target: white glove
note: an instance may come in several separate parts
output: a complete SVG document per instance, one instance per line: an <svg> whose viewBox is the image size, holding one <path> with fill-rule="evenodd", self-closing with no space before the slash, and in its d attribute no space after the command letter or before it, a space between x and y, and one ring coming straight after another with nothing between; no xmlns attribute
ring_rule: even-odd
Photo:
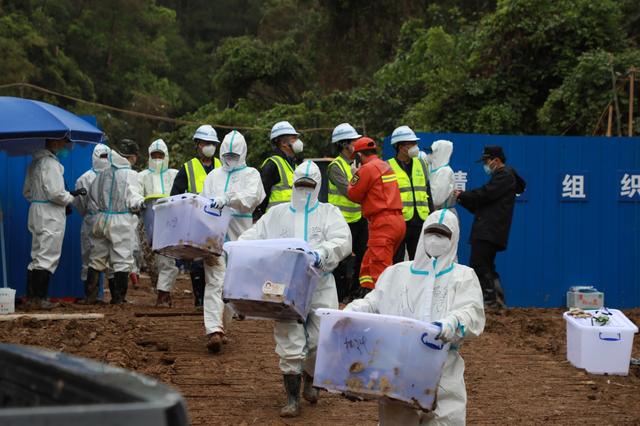
<svg viewBox="0 0 640 426"><path fill-rule="evenodd" d="M213 208L221 209L226 205L228 201L226 196L224 195L223 195L219 197L215 197L212 201L211 206Z"/></svg>
<svg viewBox="0 0 640 426"><path fill-rule="evenodd" d="M440 333L436 338L442 341L442 342L447 343L452 342L456 337L456 332L458 328L459 323L456 317L451 316L439 321L442 325L442 329Z"/></svg>

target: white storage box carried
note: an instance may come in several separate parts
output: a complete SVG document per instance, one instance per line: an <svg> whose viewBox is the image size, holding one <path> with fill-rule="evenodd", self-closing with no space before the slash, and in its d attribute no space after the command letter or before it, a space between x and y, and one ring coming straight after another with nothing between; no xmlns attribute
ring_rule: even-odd
<svg viewBox="0 0 640 426"><path fill-rule="evenodd" d="M440 333L439 327L429 323L402 317L325 309L319 309L315 312L321 319L314 382L314 386L333 392L347 393L367 399L385 397L404 402L422 411L432 411L435 407L437 388L450 346L434 338Z"/></svg>
<svg viewBox="0 0 640 426"><path fill-rule="evenodd" d="M593 316L609 313L610 319L606 325L600 326L590 318L575 318L566 311L563 315L567 325L567 360L576 367L586 369L589 373L600 374L627 375L629 369L634 333L638 332L638 328L619 310L611 309L604 309L600 311L585 311Z"/></svg>
<svg viewBox="0 0 640 426"><path fill-rule="evenodd" d="M224 283L223 300L230 305L237 314L249 318L255 318L305 321L307 316L312 296L317 284L318 272L312 267L313 258L306 253L309 248L305 240L295 239L274 239L270 240L238 241L226 243L224 247L228 255Z"/></svg>
<svg viewBox="0 0 640 426"><path fill-rule="evenodd" d="M567 293L567 308L594 309L601 309L604 305L604 293L599 291L594 286L572 286Z"/></svg>
<svg viewBox="0 0 640 426"><path fill-rule="evenodd" d="M158 200L153 207L154 212L153 251L174 258L186 260L196 260L208 257L212 255L221 255L225 238L228 228L230 217L229 209L223 208L222 210L210 208L211 200L195 194L181 194Z"/></svg>

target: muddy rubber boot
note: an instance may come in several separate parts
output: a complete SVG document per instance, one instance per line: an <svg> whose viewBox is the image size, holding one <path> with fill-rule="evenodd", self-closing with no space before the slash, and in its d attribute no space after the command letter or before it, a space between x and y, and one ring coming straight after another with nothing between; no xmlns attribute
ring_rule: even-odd
<svg viewBox="0 0 640 426"><path fill-rule="evenodd" d="M303 371L303 390L302 395L305 400L312 404L317 404L319 397L319 390L313 386L313 377Z"/></svg>
<svg viewBox="0 0 640 426"><path fill-rule="evenodd" d="M494 278L493 282L493 286L495 295L495 304L494 304L497 309L502 309L506 307L506 303L503 289L499 278Z"/></svg>
<svg viewBox="0 0 640 426"><path fill-rule="evenodd" d="M114 296L115 291L116 293L115 284L115 279L113 278L109 278L108 281L108 285L111 297L112 300Z"/></svg>
<svg viewBox="0 0 640 426"><path fill-rule="evenodd" d="M204 292L205 288L204 269L196 269L192 271L191 270L190 274L193 292L194 298L194 307L203 307Z"/></svg>
<svg viewBox="0 0 640 426"><path fill-rule="evenodd" d="M158 289L157 294L156 307L170 307L172 306L172 302L170 292L163 291Z"/></svg>
<svg viewBox="0 0 640 426"><path fill-rule="evenodd" d="M28 269L27 271L26 292L26 299L23 305L23 309L27 310L34 307L34 302L35 296L33 284L33 276L32 271Z"/></svg>
<svg viewBox="0 0 640 426"><path fill-rule="evenodd" d="M50 302L51 301L47 300L48 292L49 281L51 276L50 272L46 270L40 270L36 269L32 271L32 284L34 291L36 295L36 302L35 307L44 310L49 310L59 306L59 304Z"/></svg>
<svg viewBox="0 0 640 426"><path fill-rule="evenodd" d="M224 334L220 332L215 332L208 335L207 348L209 352L213 354L218 353L221 351L223 343Z"/></svg>
<svg viewBox="0 0 640 426"><path fill-rule="evenodd" d="M111 290L112 294L110 303L116 305L120 305L124 303L124 293L126 290L128 283L128 272L114 272L113 287ZM110 286L111 288L111 281Z"/></svg>
<svg viewBox="0 0 640 426"><path fill-rule="evenodd" d="M300 398L301 376L300 374L284 374L283 376L285 389L287 396L287 404L281 409L280 414L281 417L298 417L300 413L299 403L300 405Z"/></svg>
<svg viewBox="0 0 640 426"><path fill-rule="evenodd" d="M87 279L85 282L85 300L87 304L96 304L99 302L97 301L99 292L99 283L100 273L94 269L89 268L87 272Z"/></svg>

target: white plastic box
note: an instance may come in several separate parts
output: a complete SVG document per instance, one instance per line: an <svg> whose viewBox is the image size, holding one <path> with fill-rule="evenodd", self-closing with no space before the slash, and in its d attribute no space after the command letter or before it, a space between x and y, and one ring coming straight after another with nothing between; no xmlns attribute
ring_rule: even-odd
<svg viewBox="0 0 640 426"><path fill-rule="evenodd" d="M230 217L229 209L225 208L219 210L210 207L211 201L196 194L181 194L158 200L153 207L154 211L153 241L152 247L155 252L171 257L184 260L197 260L214 255L222 255L223 246L229 223Z"/></svg>
<svg viewBox="0 0 640 426"><path fill-rule="evenodd" d="M567 293L567 308L594 309L601 309L604 305L604 293L599 291L593 286L572 286Z"/></svg>
<svg viewBox="0 0 640 426"><path fill-rule="evenodd" d="M248 318L291 320L304 321L307 316L312 296L317 284L318 274L312 266L313 260L305 251L309 249L304 240L292 239L274 239L272 240L240 241L225 244L225 250L228 255L224 282L223 299L238 314Z"/></svg>
<svg viewBox="0 0 640 426"><path fill-rule="evenodd" d="M593 325L591 318L576 318L571 316L566 311L563 316L566 321L567 339L567 360L576 367L585 369L590 373L598 374L627 375L629 367L634 335L639 330L620 310L610 309L610 319L608 324L603 326ZM585 311L594 315L599 311Z"/></svg>
<svg viewBox="0 0 640 426"><path fill-rule="evenodd" d="M9 314L15 312L15 296L16 290L6 287L2 287L4 288L0 288L0 314Z"/></svg>
<svg viewBox="0 0 640 426"><path fill-rule="evenodd" d="M333 392L346 393L368 399L385 397L404 402L422 411L430 411L435 408L436 392L450 345L434 339L441 330L436 326L429 323L402 317L325 309L320 309L315 312L321 319L314 382L314 386Z"/></svg>

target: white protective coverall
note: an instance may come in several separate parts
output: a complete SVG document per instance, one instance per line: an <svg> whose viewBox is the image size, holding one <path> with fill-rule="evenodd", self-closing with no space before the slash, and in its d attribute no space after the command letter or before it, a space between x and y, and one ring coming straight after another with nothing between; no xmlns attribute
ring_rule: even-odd
<svg viewBox="0 0 640 426"><path fill-rule="evenodd" d="M235 129L224 137L220 150L221 168L216 168L209 173L204 183L203 191L201 195L210 199L221 199L225 207L231 209L231 217L226 240L234 241L253 224L252 213L266 196L258 170L246 165L247 146L244 136ZM206 335L217 332L225 332L223 322L223 312L229 317L230 309L225 310L222 296L224 277L226 267L224 257L211 257L205 263L205 267L204 320ZM224 154L239 154L237 164L231 164Z"/></svg>
<svg viewBox="0 0 640 426"><path fill-rule="evenodd" d="M171 189L175 178L178 172L176 169L169 168L169 152L166 143L161 139L157 139L148 147L149 159L148 169L138 172L139 192L145 199L146 209L151 209L154 202L158 199L170 196ZM159 254L155 254L155 261L158 274L157 289L161 291L170 292L179 272L174 259ZM162 152L165 158L155 160L150 157L153 152ZM152 236L148 235L149 243L151 241Z"/></svg>
<svg viewBox="0 0 640 426"><path fill-rule="evenodd" d="M449 163L453 150L453 142L446 140L437 140L431 145L432 153L428 158L430 165L429 179L431 188L431 193L435 209L450 208L456 204L456 199L453 195L454 185L454 173Z"/></svg>
<svg viewBox="0 0 640 426"><path fill-rule="evenodd" d="M298 238L306 240L310 247L318 253L321 263L320 269L323 274L319 280L311 301L310 312L304 325L294 321L276 321L274 333L276 342L276 352L280 358L280 368L284 374L301 374L303 369L308 375L313 376L315 368L315 360L320 320L314 311L319 308L338 308L336 285L332 272L341 260L351 254L352 244L350 230L339 209L331 204L318 202L318 195L321 184L321 174L317 165L309 160L299 165L294 172L294 182L305 177L313 179L317 185L312 192L294 186L290 203L281 204L269 209L253 227L241 235L239 240L283 238Z"/></svg>
<svg viewBox="0 0 640 426"><path fill-rule="evenodd" d="M132 211L138 211L144 203L144 198L137 192L138 184L137 173L132 172L128 160L111 149L109 156L110 167L105 168L97 177L92 184L89 193L90 201L95 207L98 212L93 229L94 244L91 251L90 267L98 271L104 271L108 268L116 272L130 272L134 266L133 251L138 220Z"/></svg>
<svg viewBox="0 0 640 426"><path fill-rule="evenodd" d="M76 209L83 218L80 234L81 238L81 255L82 259L81 280L86 282L88 268L90 257L90 251L93 239L92 236L92 231L95 221L97 212L94 205L89 204L89 196L83 197L75 197L73 204ZM76 190L83 188L88 192L93 182L101 170L109 166L109 159L99 158L103 155L109 153L110 148L103 144L99 144L95 146L92 155L92 167L84 173L76 180L75 187Z"/></svg>
<svg viewBox="0 0 640 426"><path fill-rule="evenodd" d="M64 169L55 154L45 148L34 153L32 162L28 168L23 188L23 195L30 203L28 218L28 229L32 233L31 260L28 266L28 270L45 270L53 274L58 266L61 253L66 223L65 207L73 201L74 197L66 190L63 177Z"/></svg>
<svg viewBox="0 0 640 426"><path fill-rule="evenodd" d="M414 261L407 261L390 266L381 275L374 290L363 299L354 300L345 310L401 316L428 322L441 322L444 330L449 330L447 339L451 344L437 393L437 404L434 413L425 413L399 402L382 399L379 404L379 415L380 425L464 425L466 417L466 392L464 378L464 362L457 349L462 339L478 336L484 330L485 320L482 291L477 277L472 268L454 263L459 239L458 219L451 211L444 209L430 214L425 221ZM425 250L424 229L434 223L441 223L452 232L450 250L437 258L430 258Z"/></svg>

